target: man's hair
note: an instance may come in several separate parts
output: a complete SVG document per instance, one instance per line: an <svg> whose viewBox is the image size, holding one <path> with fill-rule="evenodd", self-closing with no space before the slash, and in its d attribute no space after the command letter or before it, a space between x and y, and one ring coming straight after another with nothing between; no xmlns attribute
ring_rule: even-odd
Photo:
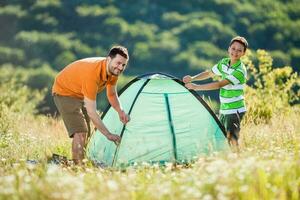
<svg viewBox="0 0 300 200"><path fill-rule="evenodd" d="M237 42L243 45L244 47L244 53L248 47L248 43L246 39L245 38L240 36L238 36L234 37L231 41L229 46L230 46L235 42Z"/></svg>
<svg viewBox="0 0 300 200"><path fill-rule="evenodd" d="M113 46L110 50L108 56L112 58L116 57L117 53L118 54L125 58L129 60L129 57L127 48L126 48L123 46Z"/></svg>

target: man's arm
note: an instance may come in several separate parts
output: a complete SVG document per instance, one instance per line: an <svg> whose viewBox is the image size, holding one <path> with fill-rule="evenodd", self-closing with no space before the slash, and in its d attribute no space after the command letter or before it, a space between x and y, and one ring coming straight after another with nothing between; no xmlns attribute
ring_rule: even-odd
<svg viewBox="0 0 300 200"><path fill-rule="evenodd" d="M226 85L230 84L230 83L227 79L223 79L225 80L210 83L198 85L199 84L187 83L185 85L188 89L199 90L213 90L218 89L225 86Z"/></svg>
<svg viewBox="0 0 300 200"><path fill-rule="evenodd" d="M118 143L119 141L120 143L120 138L118 135L112 134L111 134L102 121L96 110L96 101L90 99L86 97L84 97L84 104L87 110L87 112L91 120L95 126L101 133L107 137L107 139Z"/></svg>
<svg viewBox="0 0 300 200"><path fill-rule="evenodd" d="M107 91L107 97L110 104L118 113L120 118L120 121L125 124L129 121L129 117L124 111L121 106L118 96L117 92L116 87L115 85L107 85L106 89Z"/></svg>
<svg viewBox="0 0 300 200"><path fill-rule="evenodd" d="M188 83L193 81L197 81L204 80L210 78L214 76L214 73L211 71L205 71L203 72L198 74L194 76L187 75L183 77L183 81L184 83Z"/></svg>

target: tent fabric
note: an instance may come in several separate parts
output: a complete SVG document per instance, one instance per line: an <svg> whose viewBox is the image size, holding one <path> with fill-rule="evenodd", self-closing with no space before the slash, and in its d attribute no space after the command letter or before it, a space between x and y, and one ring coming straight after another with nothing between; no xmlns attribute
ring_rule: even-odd
<svg viewBox="0 0 300 200"><path fill-rule="evenodd" d="M117 134L121 136L121 143L117 146L112 142L107 140L105 136L98 131L93 134L88 143L87 152L87 156L90 160L113 167L143 162L158 163L168 162L177 163L188 162L193 160L202 155L207 155L213 152L228 150L228 145L223 127L213 112L201 97L194 91L189 91L180 80L167 74L157 73L153 73L136 77L122 89L119 97L124 110L130 115L130 121L124 126L120 121L117 112L110 106L105 110L102 116L102 120L111 133Z"/></svg>

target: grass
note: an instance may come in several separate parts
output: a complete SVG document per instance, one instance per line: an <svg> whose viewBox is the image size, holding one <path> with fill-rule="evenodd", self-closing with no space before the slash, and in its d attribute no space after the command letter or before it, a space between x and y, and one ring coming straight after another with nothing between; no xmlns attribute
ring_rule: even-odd
<svg viewBox="0 0 300 200"><path fill-rule="evenodd" d="M70 157L70 141L67 136L62 122L48 117L23 116L15 120L16 127L5 133L1 133L0 144L0 199L140 199L224 199L300 199L300 125L299 120L300 108L295 106L288 116L278 115L272 118L269 124L253 124L248 122L244 123L241 134L241 153L216 154L200 158L189 167L179 167L175 169L170 166L164 167L144 165L136 168L129 168L123 171L91 167L88 162L85 167L71 166L65 167L47 164L47 158L54 152ZM27 158L40 160L38 164L31 164L26 162Z"/></svg>

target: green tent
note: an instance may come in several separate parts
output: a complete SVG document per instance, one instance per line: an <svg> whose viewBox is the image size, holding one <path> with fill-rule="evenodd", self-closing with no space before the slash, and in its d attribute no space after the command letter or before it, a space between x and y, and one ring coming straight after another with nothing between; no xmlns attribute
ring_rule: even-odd
<svg viewBox="0 0 300 200"><path fill-rule="evenodd" d="M87 150L87 157L94 162L101 163L107 166L115 167L123 165L129 165L142 162L159 163L170 162L177 163L188 162L195 159L201 155L206 155L212 152L226 150L230 148L224 135L224 128L219 121L213 112L200 96L194 91L189 91L180 80L172 76L160 73L153 73L140 76L134 79L123 88L120 93L120 100L124 109L130 116L131 121L124 125L120 122L117 112L113 108L109 106L103 114L102 119L110 132L121 136L121 142L117 147L113 142L109 141L98 130L93 134L88 143Z"/></svg>

